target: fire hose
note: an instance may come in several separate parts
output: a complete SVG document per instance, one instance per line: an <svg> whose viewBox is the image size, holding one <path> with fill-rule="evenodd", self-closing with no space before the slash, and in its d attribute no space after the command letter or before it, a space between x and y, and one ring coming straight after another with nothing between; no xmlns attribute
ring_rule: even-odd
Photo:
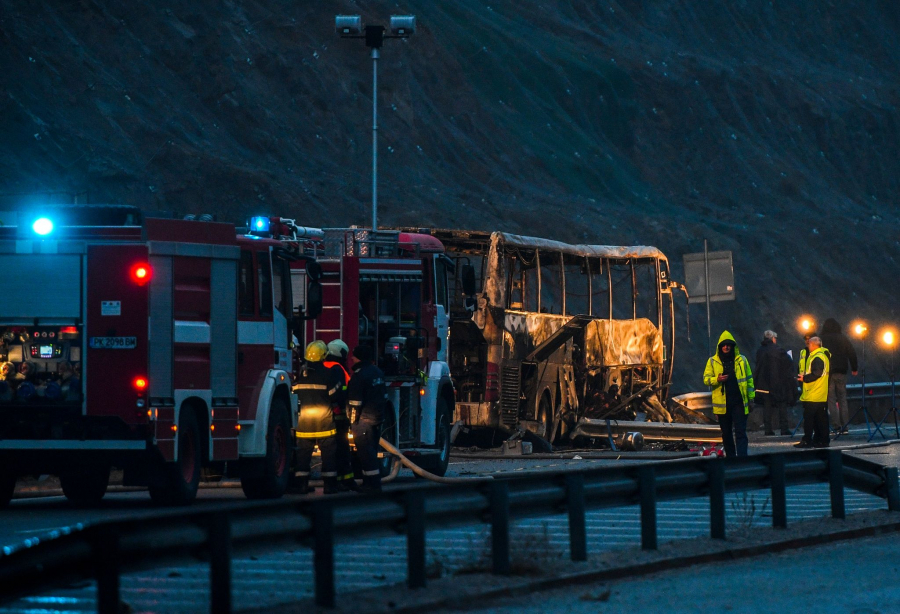
<svg viewBox="0 0 900 614"><path fill-rule="evenodd" d="M381 437L379 444L385 451L396 457L390 474L381 480L383 484L396 478L399 472L401 463L411 470L416 476L436 482L449 484L465 482L470 482L473 480L478 480L493 479L492 476L480 476L468 478L462 477L445 477L436 475L425 470L420 467L407 458L401 451Z"/></svg>

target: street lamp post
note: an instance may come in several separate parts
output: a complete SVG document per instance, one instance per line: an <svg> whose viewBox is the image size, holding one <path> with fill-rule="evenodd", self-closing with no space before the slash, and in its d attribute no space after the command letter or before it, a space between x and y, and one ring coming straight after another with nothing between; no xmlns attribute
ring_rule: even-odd
<svg viewBox="0 0 900 614"><path fill-rule="evenodd" d="M870 426L870 416L866 406L866 353L869 327L864 321L857 321L851 327L852 334L861 340L863 345L861 368L860 370L862 379L861 390L861 406L849 419L847 423L842 427L842 431L847 430L858 414L862 412L865 418L868 437L871 439L872 433ZM835 438L836 439L842 435L838 434ZM876 422L872 419L872 423Z"/></svg>
<svg viewBox="0 0 900 614"><path fill-rule="evenodd" d="M416 31L415 16L411 15L391 15L390 20L390 34L385 34L385 27L380 25L363 25L360 15L336 15L335 20L336 31L341 38L351 38L364 39L367 47L371 48L371 56L373 63L372 134L372 226L373 232L377 230L377 133L378 129L377 100L377 64L384 39L395 38L408 38Z"/></svg>
<svg viewBox="0 0 900 614"><path fill-rule="evenodd" d="M900 439L900 423L898 423L898 410L896 406L895 387L895 356L898 339L897 334L893 329L886 329L881 334L881 341L891 352L890 372L891 384L891 407L880 422L876 423L875 432L870 436L869 440L873 439L875 434L880 432L883 438L888 439L881 429L882 424L886 421L889 416L894 415L895 431L898 439Z"/></svg>

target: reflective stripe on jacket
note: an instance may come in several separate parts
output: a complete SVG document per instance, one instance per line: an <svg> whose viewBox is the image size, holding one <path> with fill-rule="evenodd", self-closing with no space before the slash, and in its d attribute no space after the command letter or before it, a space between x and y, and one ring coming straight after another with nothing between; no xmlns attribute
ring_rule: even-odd
<svg viewBox="0 0 900 614"><path fill-rule="evenodd" d="M303 368L293 390L297 393L300 407L296 436L300 438L324 438L335 434L336 430L332 408L334 396L342 391L343 383L336 378L333 371L326 369L322 363L307 363Z"/></svg>
<svg viewBox="0 0 900 614"><path fill-rule="evenodd" d="M725 382L718 382L718 376L724 373L724 366L718 356L714 355L708 359L704 373L704 384L712 388L712 400L713 412L720 415L726 413L726 401ZM735 357L735 373L742 398L745 414L749 414L749 404L755 397L755 388L752 373L748 361L739 351L736 345L733 350ZM726 331L721 334L716 348L725 340L735 341L733 336Z"/></svg>
<svg viewBox="0 0 900 614"><path fill-rule="evenodd" d="M800 350L799 358L798 363L798 372L801 376L805 373L806 363L806 358L809 350L805 348Z"/></svg>
<svg viewBox="0 0 900 614"><path fill-rule="evenodd" d="M813 351L809 356L805 363L804 375L811 373L813 363L815 359L820 359L823 363L823 372L821 376L812 382L803 382L800 402L827 402L828 396L828 388L830 364L830 353L825 347L820 347Z"/></svg>

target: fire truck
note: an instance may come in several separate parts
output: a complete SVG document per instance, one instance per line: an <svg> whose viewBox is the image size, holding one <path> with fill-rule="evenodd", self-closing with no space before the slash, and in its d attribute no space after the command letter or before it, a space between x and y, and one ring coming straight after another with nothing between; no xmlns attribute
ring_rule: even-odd
<svg viewBox="0 0 900 614"><path fill-rule="evenodd" d="M373 349L378 364L385 374L389 400L387 416L382 428L382 437L402 450L424 469L443 476L449 463L451 425L455 403L455 394L447 360L449 327L447 282L449 270L455 264L445 255L442 243L433 236L411 232L349 228L325 228L319 240L306 243L306 253L314 256L321 269L321 315L306 322L305 339L328 342L340 337L351 349L357 345L368 345ZM309 269L295 264L296 288L306 288L304 277ZM382 471L387 471L390 459L384 456ZM296 307L303 311L302 299Z"/></svg>
<svg viewBox="0 0 900 614"><path fill-rule="evenodd" d="M195 499L202 469L237 474L249 498L279 497L290 480L297 402L292 393L292 333L303 328L294 309L292 278L308 260L289 242L251 231L239 234L233 224L213 222L210 215L194 219L149 218L133 207L97 206L50 210L35 214L20 213L17 226L0 226L0 284L5 294L0 306L0 505L8 504L20 475L58 474L65 496L82 504L98 501L106 493L111 467L122 468L125 485L146 485L154 502L183 504ZM315 312L316 283L304 291L308 316Z"/></svg>

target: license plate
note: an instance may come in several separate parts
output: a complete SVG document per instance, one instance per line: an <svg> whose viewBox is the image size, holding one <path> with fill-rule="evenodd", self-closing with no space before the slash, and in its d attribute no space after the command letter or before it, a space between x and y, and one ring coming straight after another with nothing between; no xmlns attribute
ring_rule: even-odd
<svg viewBox="0 0 900 614"><path fill-rule="evenodd" d="M89 340L90 347L93 349L135 349L137 345L137 337L91 337Z"/></svg>

